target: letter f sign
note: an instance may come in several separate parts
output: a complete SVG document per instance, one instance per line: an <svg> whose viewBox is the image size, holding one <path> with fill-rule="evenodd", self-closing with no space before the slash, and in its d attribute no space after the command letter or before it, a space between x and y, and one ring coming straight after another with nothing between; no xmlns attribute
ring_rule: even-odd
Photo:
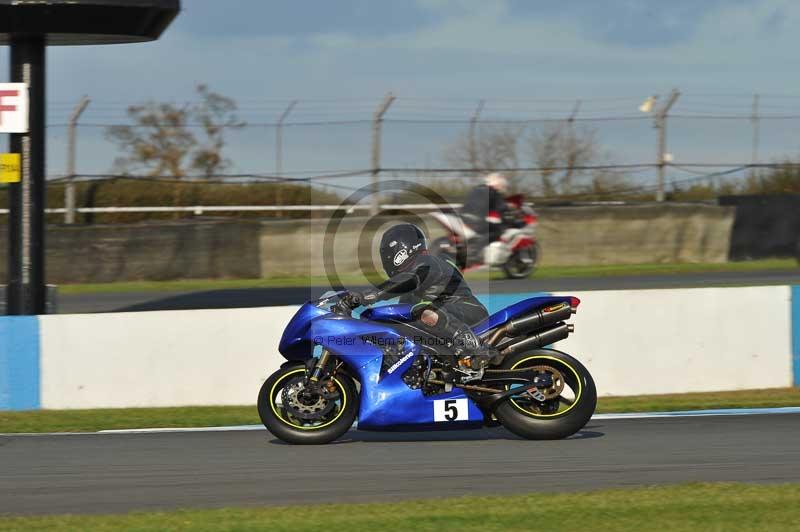
<svg viewBox="0 0 800 532"><path fill-rule="evenodd" d="M26 133L28 130L28 95L27 86L22 83L10 83L6 84L0 84L0 133Z"/></svg>

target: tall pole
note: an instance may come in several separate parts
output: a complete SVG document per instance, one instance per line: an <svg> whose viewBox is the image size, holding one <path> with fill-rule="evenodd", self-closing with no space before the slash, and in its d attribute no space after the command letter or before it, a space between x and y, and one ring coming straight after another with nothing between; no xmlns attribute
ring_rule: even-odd
<svg viewBox="0 0 800 532"><path fill-rule="evenodd" d="M83 96L71 114L68 127L67 181L65 191L65 224L71 224L75 223L75 195L74 182L76 175L76 137L77 123L81 115L91 101L87 96Z"/></svg>
<svg viewBox="0 0 800 532"><path fill-rule="evenodd" d="M291 112L298 102L297 100L292 100L279 118L276 128L276 177L280 178L282 175L282 155L283 135L282 137L283 124ZM282 181L277 181L276 195L275 204L280 205L282 200L281 195L281 191Z"/></svg>
<svg viewBox="0 0 800 532"><path fill-rule="evenodd" d="M567 121L570 127L572 127L580 109L582 101L580 100L576 100L576 102L570 115Z"/></svg>
<svg viewBox="0 0 800 532"><path fill-rule="evenodd" d="M657 111L656 118L656 127L658 130L658 153L657 157L658 179L658 188L656 198L656 202L663 202L665 198L665 192L664 181L665 177L666 135L666 123L669 110L677 100L681 93L677 89L673 89L667 102Z"/></svg>
<svg viewBox="0 0 800 532"><path fill-rule="evenodd" d="M282 134L283 124L291 112L298 102L297 100L292 100L279 118L276 129L276 176L280 177L282 174L282 146L283 142Z"/></svg>
<svg viewBox="0 0 800 532"><path fill-rule="evenodd" d="M381 147L381 125L383 117L396 97L389 91L373 115L372 156L372 200L370 212L372 216L377 215L380 209L379 186L380 163Z"/></svg>
<svg viewBox="0 0 800 532"><path fill-rule="evenodd" d="M21 182L9 184L9 235L7 313L13 315L44 314L46 301L44 251L45 159L45 37L41 35L26 35L11 38L10 77L12 82L26 83L29 93L29 122L28 133L10 134L10 152L21 153Z"/></svg>
<svg viewBox="0 0 800 532"><path fill-rule="evenodd" d="M485 100L481 99L478 104L470 120L469 131L469 136L468 140L470 153L469 152L471 166L473 170L478 170L478 162L476 142L476 126L483 108L485 104Z"/></svg>
<svg viewBox="0 0 800 532"><path fill-rule="evenodd" d="M755 94L753 99L751 121L753 125L752 153L751 160L751 164L756 165L759 161L760 120L759 119L759 95Z"/></svg>

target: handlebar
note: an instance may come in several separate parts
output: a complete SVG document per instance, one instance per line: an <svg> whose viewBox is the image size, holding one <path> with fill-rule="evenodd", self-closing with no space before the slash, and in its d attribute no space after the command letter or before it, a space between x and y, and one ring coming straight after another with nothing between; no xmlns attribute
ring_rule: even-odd
<svg viewBox="0 0 800 532"><path fill-rule="evenodd" d="M338 315L342 315L348 317L352 317L352 313L353 309L346 305L344 305L341 299L335 303L331 308L331 312Z"/></svg>
<svg viewBox="0 0 800 532"><path fill-rule="evenodd" d="M321 298L315 301L318 308L326 308L332 313L348 317L352 317L352 309L347 305L345 305L342 297L348 293L347 291L341 291L337 292L327 293ZM331 303L335 298L336 300L332 305Z"/></svg>

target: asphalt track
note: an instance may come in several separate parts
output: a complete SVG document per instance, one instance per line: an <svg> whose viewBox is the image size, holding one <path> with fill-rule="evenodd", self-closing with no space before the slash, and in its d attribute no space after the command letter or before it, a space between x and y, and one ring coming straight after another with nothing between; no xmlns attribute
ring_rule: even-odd
<svg viewBox="0 0 800 532"><path fill-rule="evenodd" d="M372 433L352 431L333 445L305 447L284 445L265 431L193 432L178 433L0 436L0 514L89 513L116 513L137 510L163 510L180 507L211 507L381 501L466 495L569 491L696 481L800 482L800 414L652 418L636 419L593 419L582 432L567 440L538 442L520 440L502 429L425 433Z"/></svg>
<svg viewBox="0 0 800 532"><path fill-rule="evenodd" d="M317 298L329 288L325 287L304 287L300 288L268 288L234 289L182 292L140 292L64 295L59 297L59 313L122 312L165 310L181 310L211 308L240 308L300 304L312 298ZM769 285L800 284L800 269L751 272L711 272L692 274L618 276L585 278L536 279L486 281L470 283L476 293L519 293L543 291L563 292L567 291L679 288L718 286Z"/></svg>

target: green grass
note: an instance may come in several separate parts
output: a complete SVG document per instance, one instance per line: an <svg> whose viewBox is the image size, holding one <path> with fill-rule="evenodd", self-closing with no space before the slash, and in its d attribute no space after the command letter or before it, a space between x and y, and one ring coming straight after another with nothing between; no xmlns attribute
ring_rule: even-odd
<svg viewBox="0 0 800 532"><path fill-rule="evenodd" d="M151 408L74 410L45 410L21 412L0 411L0 433L83 432L114 429L173 427L200 427L256 424L260 422L254 405L246 406ZM800 406L800 388L791 388L722 392L599 398L597 412L602 413L642 412L723 408L746 408Z"/></svg>
<svg viewBox="0 0 800 532"><path fill-rule="evenodd" d="M548 278L579 277L596 277L626 275L662 275L692 273L719 272L749 272L775 270L789 270L798 269L798 263L793 259L766 259L740 262L716 263L691 263L657 264L607 265L579 266L564 266L542 267L535 273L535 277Z"/></svg>
<svg viewBox="0 0 800 532"><path fill-rule="evenodd" d="M723 408L758 408L800 406L800 387L716 392L633 396L625 397L607 397L599 399L597 411L603 413L647 412L695 410Z"/></svg>
<svg viewBox="0 0 800 532"><path fill-rule="evenodd" d="M127 408L24 411L20 412L0 411L0 433L82 432L92 432L101 430L170 427L199 427L260 424L255 405L251 406L215 406L152 408Z"/></svg>
<svg viewBox="0 0 800 532"><path fill-rule="evenodd" d="M239 531L260 530L295 532L312 531L380 531L482 532L518 530L632 531L685 532L732 531L797 531L800 521L800 484L768 485L751 485L735 483L704 483L699 484L607 490L567 494L537 494L500 497L466 497L380 504L325 505L260 508L229 508L213 510L182 510L167 512L144 512L119 515L10 517L0 518L0 529L8 531L69 530L115 531L122 530L181 530L204 531L235 530Z"/></svg>
<svg viewBox="0 0 800 532"><path fill-rule="evenodd" d="M743 272L777 270L789 270L798 268L796 261L792 259L770 259L764 260L715 264L686 263L674 264L646 264L579 266L544 266L534 274L533 279L544 279L586 277L601 277L631 275L664 275L711 272ZM244 288L323 286L329 284L325 276L280 276L258 279L179 280L169 281L144 281L90 284L67 284L58 286L61 294L86 294L90 293L158 291L165 292ZM474 280L502 279L503 275L499 272L480 271L467 274L467 279ZM342 282L348 285L365 283L365 277L360 275L342 276ZM368 277L374 280L381 279L376 273L368 273Z"/></svg>

